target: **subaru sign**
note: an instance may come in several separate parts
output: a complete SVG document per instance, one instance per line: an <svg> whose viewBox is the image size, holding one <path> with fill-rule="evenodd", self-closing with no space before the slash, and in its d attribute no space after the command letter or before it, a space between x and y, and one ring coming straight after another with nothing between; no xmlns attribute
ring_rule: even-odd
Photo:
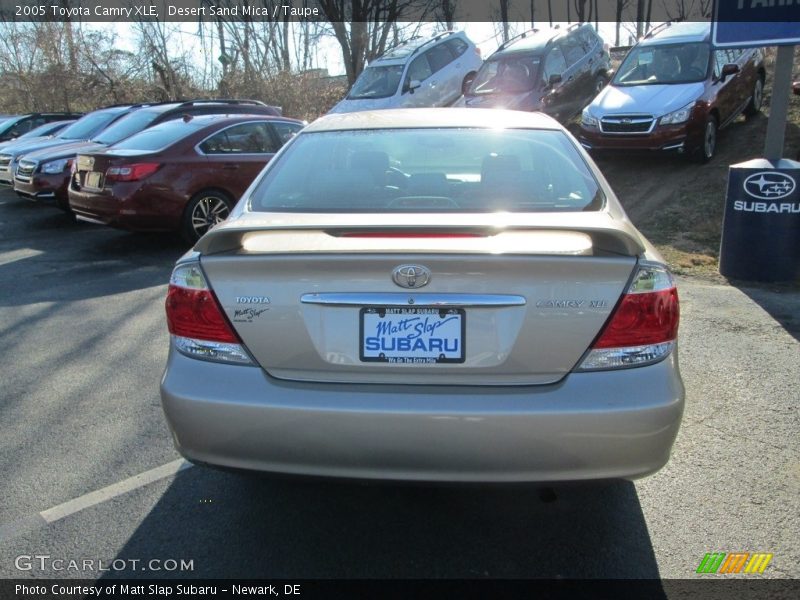
<svg viewBox="0 0 800 600"><path fill-rule="evenodd" d="M800 275L800 191L797 186L800 181L800 163L789 160L770 161L763 159L755 159L747 162L731 166L729 170L727 195L724 216L719 270L722 275L735 279L771 282L778 281L791 281Z"/></svg>
<svg viewBox="0 0 800 600"><path fill-rule="evenodd" d="M796 0L716 0L712 25L712 42L715 47L733 47L737 48L800 44L800 2Z"/></svg>

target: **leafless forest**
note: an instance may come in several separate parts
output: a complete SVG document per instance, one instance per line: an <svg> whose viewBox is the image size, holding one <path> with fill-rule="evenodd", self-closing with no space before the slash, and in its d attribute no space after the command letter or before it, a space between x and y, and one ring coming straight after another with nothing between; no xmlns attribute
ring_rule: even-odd
<svg viewBox="0 0 800 600"><path fill-rule="evenodd" d="M209 18L189 24L145 21L129 23L124 44L114 29L76 20L58 22L0 21L0 113L52 110L90 110L104 105L140 101L157 101L203 97L234 97L259 99L283 107L286 115L310 120L323 113L339 99L369 61L393 46L419 34L422 20L441 30L456 27L464 6L457 0L317 0L325 20L299 21L288 18L240 19ZM611 45L620 43L620 30L642 34L656 18L707 17L712 0L545 0L486 0L499 44L524 26L541 27L561 18L570 21L616 21L617 34ZM330 52L333 47L339 54L347 77L330 78L318 67L320 52ZM255 4L271 9L280 0L214 0L215 6ZM59 0L65 6L73 0Z"/></svg>

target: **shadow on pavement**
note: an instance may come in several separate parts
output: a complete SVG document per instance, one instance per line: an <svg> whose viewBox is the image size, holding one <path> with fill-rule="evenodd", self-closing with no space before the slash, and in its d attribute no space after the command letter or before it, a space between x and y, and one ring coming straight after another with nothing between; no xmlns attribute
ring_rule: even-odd
<svg viewBox="0 0 800 600"><path fill-rule="evenodd" d="M104 296L166 284L175 260L190 248L174 234L134 234L90 224L77 222L57 208L18 198L6 191L0 195L0 269L0 306L12 306L45 302L71 301Z"/></svg>
<svg viewBox="0 0 800 600"><path fill-rule="evenodd" d="M633 483L621 482L556 487L556 499L546 497L541 488L526 486L481 487L477 486L440 487L261 478L213 471L198 467L180 473L116 557L142 560L158 557L193 559L193 572L163 574L167 577L236 578L656 578L660 577L648 531ZM116 572L115 577L152 577L156 573ZM655 583L652 598L664 597L659 583Z"/></svg>
<svg viewBox="0 0 800 600"><path fill-rule="evenodd" d="M800 287L796 284L754 284L750 282L744 282L730 281L731 285L735 287L745 294L763 309L791 335L800 342Z"/></svg>

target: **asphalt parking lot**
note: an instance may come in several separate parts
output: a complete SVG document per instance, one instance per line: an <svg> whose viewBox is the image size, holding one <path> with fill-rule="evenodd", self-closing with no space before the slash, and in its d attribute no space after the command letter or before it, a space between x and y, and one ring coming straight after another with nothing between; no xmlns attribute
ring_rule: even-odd
<svg viewBox="0 0 800 600"><path fill-rule="evenodd" d="M729 286L681 278L682 316L679 358L687 389L687 410L671 463L655 476L635 482L556 486L554 493L535 487L419 487L252 478L183 465L173 447L161 410L158 386L166 356L168 340L162 302L173 261L187 249L176 237L131 234L69 221L58 209L24 200L4 190L0 196L0 476L0 577L92 578L110 575L97 567L125 564L113 575L155 577L337 578L438 577L691 578L706 552L768 552L774 555L761 578L799 578L800 570L800 293L782 288ZM54 569L55 559L85 561L92 561L90 569ZM149 570L170 561L192 561L190 571ZM25 559L34 555L49 555L47 562Z"/></svg>

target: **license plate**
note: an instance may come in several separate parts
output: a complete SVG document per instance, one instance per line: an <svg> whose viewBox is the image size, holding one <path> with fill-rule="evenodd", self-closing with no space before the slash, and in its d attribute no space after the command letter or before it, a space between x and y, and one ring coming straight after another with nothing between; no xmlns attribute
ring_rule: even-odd
<svg viewBox="0 0 800 600"><path fill-rule="evenodd" d="M102 189L102 173L100 172L92 171L87 173L84 186L89 188Z"/></svg>
<svg viewBox="0 0 800 600"><path fill-rule="evenodd" d="M367 307L360 310L360 360L366 362L409 363L414 364L443 363L463 363L465 358L465 314L463 309L424 307Z"/></svg>

